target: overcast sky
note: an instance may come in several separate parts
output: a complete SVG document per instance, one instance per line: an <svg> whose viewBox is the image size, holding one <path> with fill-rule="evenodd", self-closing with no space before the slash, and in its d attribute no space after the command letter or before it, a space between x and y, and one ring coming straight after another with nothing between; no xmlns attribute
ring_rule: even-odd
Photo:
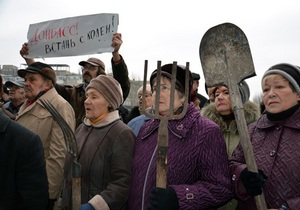
<svg viewBox="0 0 300 210"><path fill-rule="evenodd" d="M204 84L204 78L199 57L199 47L202 36L210 27L226 22L232 23L240 27L247 36L250 46L257 76L247 80L251 90L251 98L261 92L261 75L272 65L284 62L300 65L300 1L296 0L251 0L246 1L236 0L195 0L191 1L163 0L153 0L149 1L137 0L86 0L82 1L66 0L53 0L49 1L31 0L0 0L0 24L1 28L0 39L1 46L0 55L0 65L12 64L18 67L25 61L19 56L19 51L23 43L27 41L27 32L30 24L56 19L101 13L119 13L119 31L123 37L123 44L120 51L128 65L130 78L143 79L144 59L148 59L150 74L155 68L159 59L164 64L175 61L183 65L190 61L190 70L201 75L199 92L205 95ZM106 66L110 66L111 52L97 55L55 58L37 59L50 64L58 63L69 64L73 72L78 72L78 62L92 56L97 57L105 62Z"/></svg>

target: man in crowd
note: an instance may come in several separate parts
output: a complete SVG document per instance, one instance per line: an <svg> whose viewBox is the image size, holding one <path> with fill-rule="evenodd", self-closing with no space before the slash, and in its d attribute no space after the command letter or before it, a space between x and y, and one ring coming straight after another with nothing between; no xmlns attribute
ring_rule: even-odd
<svg viewBox="0 0 300 210"><path fill-rule="evenodd" d="M87 60L79 62L79 65L82 66L82 71L83 83L76 86L69 86L55 85L57 92L65 98L72 106L75 112L76 122L76 128L80 125L85 114L84 104L85 98L85 89L92 79L96 77L101 74L106 74L105 69L105 64L101 60L97 58L92 57ZM123 93L123 98L125 102L130 90L130 83L128 75L128 71L127 66L123 58L119 53L119 50L123 42L121 33L114 33L112 41L112 47L115 49L112 53L112 58L111 62L113 74L113 77L120 83ZM29 65L35 62L33 59L28 59L23 56L28 54L28 48L26 42L20 51L21 56L24 58L28 65ZM119 108L119 112L122 118L126 118L121 111L126 111L122 105Z"/></svg>
<svg viewBox="0 0 300 210"><path fill-rule="evenodd" d="M53 210L55 201L60 197L63 180L63 172L65 156L67 151L62 130L59 125L48 111L43 105L40 100L49 101L53 106L62 116L71 128L71 129L75 130L75 118L74 111L70 104L61 96L57 92L54 86L56 82L56 76L54 70L49 65L39 62L34 62L25 69L18 70L18 75L25 79L24 88L26 99L21 107L17 116L16 121L33 132L38 134L43 144L49 188L48 210Z"/></svg>
<svg viewBox="0 0 300 210"><path fill-rule="evenodd" d="M200 75L196 73L192 73L193 81L192 91L195 92L196 96L199 101L199 107L200 109L204 107L208 99L202 95L198 93L198 89L199 85Z"/></svg>
<svg viewBox="0 0 300 210"><path fill-rule="evenodd" d="M14 120L15 120L17 114L20 108L24 102L25 100L24 85L24 81L8 81L4 84L8 87L9 93L10 101L6 103L2 106L3 112L9 117ZM1 104L0 106L1 108Z"/></svg>
<svg viewBox="0 0 300 210"><path fill-rule="evenodd" d="M41 141L38 135L35 134L19 124L11 120L5 115L0 108L0 166L1 170L0 177L0 210L6 210L11 209L18 210L29 210L33 209L46 210L48 201L48 184L43 149ZM2 92L2 78L0 74L0 95Z"/></svg>
<svg viewBox="0 0 300 210"><path fill-rule="evenodd" d="M142 106L143 99L145 102L145 112L151 113L152 111L152 95L151 86L150 84L146 84L146 91L144 95L143 92L143 86L140 87L137 93L138 93L139 104L138 107L139 113L141 113L143 107ZM143 114L133 118L128 122L128 126L132 129L136 136L138 135L139 131L143 124L150 120L151 119L144 114Z"/></svg>

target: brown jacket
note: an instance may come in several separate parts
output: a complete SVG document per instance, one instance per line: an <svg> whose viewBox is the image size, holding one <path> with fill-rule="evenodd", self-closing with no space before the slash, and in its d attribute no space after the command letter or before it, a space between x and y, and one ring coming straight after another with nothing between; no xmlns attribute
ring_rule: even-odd
<svg viewBox="0 0 300 210"><path fill-rule="evenodd" d="M135 136L131 129L119 119L118 111L114 111L94 126L89 125L87 119L76 129L76 138L77 140L79 153L78 160L81 165L81 172L82 176L81 181L81 203L86 203L97 195L101 196L107 204L111 210L123 210L128 199L129 193L129 189L131 182L131 164L133 156L133 147L135 139ZM71 190L72 177L71 173L72 157L67 154L65 166L65 180L63 192L63 209L71 209Z"/></svg>
<svg viewBox="0 0 300 210"><path fill-rule="evenodd" d="M37 134L38 134L42 142L44 150L44 154L46 161L46 167L49 185L49 199L57 199L59 196L62 188L63 178L63 173L64 161L66 153L66 148L63 133L60 127L49 112L44 107L39 100L35 102L28 107L26 107L27 99L20 109L16 119L20 124ZM74 112L72 108L69 103L65 100L56 92L55 88L50 89L50 90L40 97L40 99L48 100L56 109L63 117L72 129L75 129L75 119Z"/></svg>
<svg viewBox="0 0 300 210"><path fill-rule="evenodd" d="M76 128L81 124L83 119L85 115L84 102L86 98L85 95L85 90L84 83L83 83L76 86L65 86L57 85L56 83L55 87L58 93L64 97L70 103L73 108L75 112L76 122ZM115 63L111 60L113 75L114 78L120 83L123 93L123 98L125 102L130 90L130 83L128 75L128 71L127 66L125 62L122 57L121 62Z"/></svg>

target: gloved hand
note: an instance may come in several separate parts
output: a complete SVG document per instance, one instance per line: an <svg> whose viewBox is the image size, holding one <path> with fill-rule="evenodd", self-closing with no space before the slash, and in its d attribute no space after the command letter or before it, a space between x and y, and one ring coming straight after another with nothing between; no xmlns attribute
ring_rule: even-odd
<svg viewBox="0 0 300 210"><path fill-rule="evenodd" d="M262 194L262 189L264 185L267 178L267 177L262 170L258 169L258 172L252 172L247 170L249 169L245 168L241 173L240 178L249 195L252 196L256 196Z"/></svg>
<svg viewBox="0 0 300 210"><path fill-rule="evenodd" d="M148 206L148 210L177 210L179 209L179 205L177 196L175 192L172 188L168 188L166 189L154 187L151 192L149 201Z"/></svg>
<svg viewBox="0 0 300 210"><path fill-rule="evenodd" d="M95 208L89 203L84 203L86 204L82 204L79 210L95 210Z"/></svg>

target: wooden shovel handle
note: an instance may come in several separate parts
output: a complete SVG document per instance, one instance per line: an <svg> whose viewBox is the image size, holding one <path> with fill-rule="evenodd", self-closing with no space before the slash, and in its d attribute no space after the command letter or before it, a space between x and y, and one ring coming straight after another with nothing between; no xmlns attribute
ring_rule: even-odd
<svg viewBox="0 0 300 210"><path fill-rule="evenodd" d="M248 128L247 124L245 119L243 106L242 103L240 94L237 85L233 83L230 83L229 86L230 94L230 98L233 112L234 112L236 122L240 138L240 142L243 149L245 160L247 167L248 170L254 172L258 172L253 150L249 135ZM255 196L256 205L258 210L267 210L267 207L263 194L262 194L258 196Z"/></svg>

